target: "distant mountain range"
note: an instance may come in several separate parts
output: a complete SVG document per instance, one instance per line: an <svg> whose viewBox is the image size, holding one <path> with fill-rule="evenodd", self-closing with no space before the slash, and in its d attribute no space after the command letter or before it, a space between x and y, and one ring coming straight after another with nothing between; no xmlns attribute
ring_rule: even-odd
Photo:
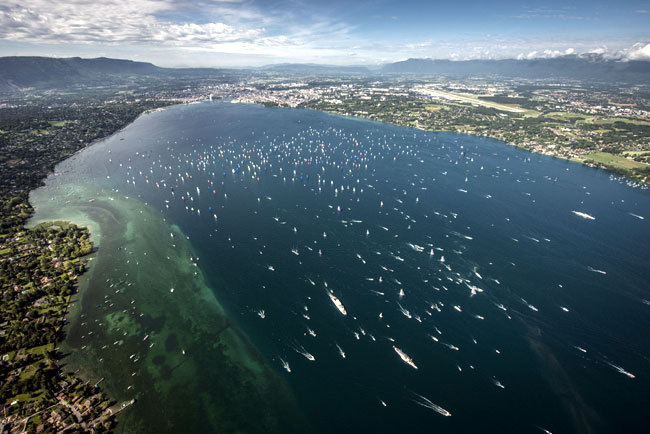
<svg viewBox="0 0 650 434"><path fill-rule="evenodd" d="M9 92L29 87L52 88L60 88L83 85L92 86L107 86L113 84L122 84L138 80L192 77L212 77L222 79L242 73L235 70L212 68L164 68L156 66L151 63L101 57L90 59L79 58L21 57L0 57L0 92Z"/></svg>
<svg viewBox="0 0 650 434"><path fill-rule="evenodd" d="M53 88L83 85L107 85L151 78L211 77L224 79L239 74L262 72L296 75L323 75L427 74L466 77L497 76L511 78L596 80L603 82L622 82L650 84L650 61L625 61L608 59L598 55L570 55L548 59L514 60L516 59L453 61L447 60L413 59L387 64L380 69L372 70L363 66L339 66L312 64L277 64L246 70L207 68L161 68L150 63L108 58L85 59L79 58L21 57L0 57L0 92L7 92L29 87Z"/></svg>
<svg viewBox="0 0 650 434"><path fill-rule="evenodd" d="M495 76L537 79L552 78L625 82L638 82L650 84L650 61L628 61L609 59L599 55L567 55L558 57L545 59L541 58L521 60L514 59L494 60L476 60L460 61L421 59L410 59L385 65L381 71L385 74L432 74L456 76Z"/></svg>
<svg viewBox="0 0 650 434"><path fill-rule="evenodd" d="M50 84L56 87L97 80L112 75L147 75L159 73L161 69L152 64L127 60L103 58L89 59L77 58L23 57L1 57L0 62L0 91L5 91L37 85L46 85Z"/></svg>
<svg viewBox="0 0 650 434"><path fill-rule="evenodd" d="M268 65L258 68L258 70L278 72L279 73L313 75L336 75L338 74L347 75L351 74L358 75L370 74L371 72L367 67L361 66L339 66L315 64L305 64L283 63L281 64L276 64Z"/></svg>

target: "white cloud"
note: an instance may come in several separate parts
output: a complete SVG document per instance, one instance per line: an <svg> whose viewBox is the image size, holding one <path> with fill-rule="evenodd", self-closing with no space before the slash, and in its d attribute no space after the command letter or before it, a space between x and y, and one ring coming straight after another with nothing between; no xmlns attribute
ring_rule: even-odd
<svg viewBox="0 0 650 434"><path fill-rule="evenodd" d="M122 57L151 61L164 66L190 65L194 66L240 65L253 65L277 62L303 62L353 64L395 61L399 58L444 58L453 60L550 57L599 51L604 41L594 44L593 40L572 40L551 35L547 37L511 36L487 33L476 36L436 38L425 32L393 39L390 34L378 38L364 33L363 23L330 15L322 9L319 15L298 0L290 0L277 7L264 7L247 0L0 0L0 55L12 54L71 55ZM617 41L607 41L608 46L617 49L601 49L608 56L627 59L648 59L648 45L622 39ZM288 6L297 3L300 7Z"/></svg>
<svg viewBox="0 0 650 434"><path fill-rule="evenodd" d="M517 60L522 60L529 59L527 60L533 59L539 57L538 55L538 51L534 50L525 54L523 53L518 54L516 57Z"/></svg>
<svg viewBox="0 0 650 434"><path fill-rule="evenodd" d="M358 41L348 37L353 26L329 17L310 14L305 10L274 8L262 11L247 1L233 0L213 0L197 2L181 0L30 0L28 7L20 0L4 0L0 5L0 41L52 47L42 54L49 55L62 47L68 47L71 56L90 49L103 50L118 56L122 53L139 53L139 58L160 61L156 54L165 50L180 58L182 52L198 54L204 59L213 59L221 53L231 59L233 55L256 56L257 61L270 62L275 61L350 62L349 47ZM174 59L164 58L163 65L174 66ZM368 60L358 52L360 58L356 62ZM258 64L252 58L244 64Z"/></svg>
<svg viewBox="0 0 650 434"><path fill-rule="evenodd" d="M588 54L595 54L604 55L608 53L609 52L607 48L605 47L597 47L599 48L594 48L585 52Z"/></svg>
<svg viewBox="0 0 650 434"><path fill-rule="evenodd" d="M9 0L0 7L0 38L12 41L37 42L41 43L126 44L209 45L222 42L245 41L253 41L262 36L266 30L258 27L233 26L219 21L203 23L173 21L164 17L175 12L179 6L173 0L107 0L99 2L88 0L69 0L65 2L45 0L30 0L29 7L25 7L23 2Z"/></svg>
<svg viewBox="0 0 650 434"><path fill-rule="evenodd" d="M644 45L641 43L636 43L632 48L626 55L626 59L631 60L641 60L650 61L650 43Z"/></svg>
<svg viewBox="0 0 650 434"><path fill-rule="evenodd" d="M574 48L568 48L564 50L554 49L547 49L540 51L535 50L530 52L526 54L522 53L516 56L516 59L521 60L525 59L546 58L546 59L551 58L562 56L575 54L576 52Z"/></svg>

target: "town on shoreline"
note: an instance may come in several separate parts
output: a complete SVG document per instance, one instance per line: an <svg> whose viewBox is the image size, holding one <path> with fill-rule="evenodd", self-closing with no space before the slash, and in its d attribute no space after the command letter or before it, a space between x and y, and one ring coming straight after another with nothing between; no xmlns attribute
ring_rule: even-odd
<svg viewBox="0 0 650 434"><path fill-rule="evenodd" d="M268 86L235 98L236 101L258 103L270 106L307 108L336 114L361 117L386 123L430 131L454 132L490 137L532 152L570 160L625 176L639 185L646 185L650 179L650 94L647 89L589 85L573 81L545 83L531 80L461 79L425 78L419 77L410 79L336 82L315 84L308 81L294 83L278 90L278 86Z"/></svg>

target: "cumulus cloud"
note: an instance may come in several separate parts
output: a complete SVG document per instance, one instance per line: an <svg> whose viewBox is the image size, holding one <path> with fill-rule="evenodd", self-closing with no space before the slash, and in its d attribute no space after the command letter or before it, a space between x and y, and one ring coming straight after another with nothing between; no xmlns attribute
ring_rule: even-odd
<svg viewBox="0 0 650 434"><path fill-rule="evenodd" d="M576 54L577 55L597 55L608 59L624 61L635 60L650 61L650 43L636 43L631 46L615 49L609 48L606 46L602 46L594 48L584 49L579 52L573 48L563 49L565 50L554 49L534 50L527 53L521 53L515 57L520 60L524 59L547 58L552 58L560 56Z"/></svg>
<svg viewBox="0 0 650 434"><path fill-rule="evenodd" d="M65 2L42 0L31 0L27 3L10 0L0 6L0 38L10 41L95 44L154 44L203 46L225 42L245 41L250 42L260 39L266 30L258 27L234 26L218 21L202 23L175 21L163 17L173 14L179 6L174 0L107 0L99 2L91 0L69 0Z"/></svg>
<svg viewBox="0 0 650 434"><path fill-rule="evenodd" d="M608 49L605 47L597 47L599 48L594 48L590 50L589 50L585 53L590 54L605 55L609 53Z"/></svg>
<svg viewBox="0 0 650 434"><path fill-rule="evenodd" d="M99 47L110 56L120 56L124 53L138 53L137 58L155 60L167 66L175 66L184 53L193 53L197 59L193 64L201 64L196 54L201 53L201 59L209 59L208 53L220 53L229 59L239 55L252 57L244 64L256 64L254 58L267 63L272 60L321 62L325 60L344 63L350 59L346 54L351 44L348 34L352 26L327 16L319 16L306 10L293 8L272 8L261 10L252 2L244 0L212 0L198 1L176 0L33 0L3 0L0 4L0 40L31 44L35 46L67 47L72 56L88 47ZM160 58L162 51L169 52L172 58Z"/></svg>
<svg viewBox="0 0 650 434"><path fill-rule="evenodd" d="M536 57L537 57L538 52L535 50L526 54L522 53L518 54L516 58L518 59L516 60L532 59Z"/></svg>
<svg viewBox="0 0 650 434"><path fill-rule="evenodd" d="M456 60L512 58L547 58L593 51L593 40L560 38L556 37L509 36L489 33L461 39L449 37L434 38L427 32L414 33L403 38L380 37L364 34L363 23L348 15L325 8L295 7L302 0L291 0L274 7L264 7L265 3L245 0L0 0L0 41L12 42L17 53L71 55L98 53L114 57L127 57L158 62L166 66L191 64L195 66L215 65L221 58L247 65L280 61L292 61L342 64L393 61L399 57L444 58ZM616 47L619 51L603 50L608 56L624 59L649 59L649 48L645 42L631 47L630 40L607 41L610 47ZM553 12L537 10L530 12L549 14Z"/></svg>
<svg viewBox="0 0 650 434"><path fill-rule="evenodd" d="M631 60L641 60L650 61L650 43L644 45L641 43L636 43L632 48L626 55L626 59Z"/></svg>
<svg viewBox="0 0 650 434"><path fill-rule="evenodd" d="M565 50L556 50L546 49L542 51L534 50L529 52L525 54L521 53L515 57L519 60L528 59L528 60L538 58L553 58L573 54L576 52L573 48L569 48Z"/></svg>

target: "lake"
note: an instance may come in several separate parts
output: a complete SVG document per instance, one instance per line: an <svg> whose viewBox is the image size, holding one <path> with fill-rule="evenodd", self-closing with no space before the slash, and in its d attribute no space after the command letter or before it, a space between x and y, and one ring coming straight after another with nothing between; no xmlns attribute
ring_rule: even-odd
<svg viewBox="0 0 650 434"><path fill-rule="evenodd" d="M90 226L96 247L89 271L82 277L79 299L72 310L64 350L66 367L94 380L105 377L102 385L116 400L138 400L122 419L123 432L409 432L644 432L649 423L650 329L650 194L604 172L563 160L529 153L488 138L448 133L433 133L305 110L272 108L215 101L174 107L142 116L127 128L64 161L30 198L36 212L31 222L64 219Z"/></svg>

